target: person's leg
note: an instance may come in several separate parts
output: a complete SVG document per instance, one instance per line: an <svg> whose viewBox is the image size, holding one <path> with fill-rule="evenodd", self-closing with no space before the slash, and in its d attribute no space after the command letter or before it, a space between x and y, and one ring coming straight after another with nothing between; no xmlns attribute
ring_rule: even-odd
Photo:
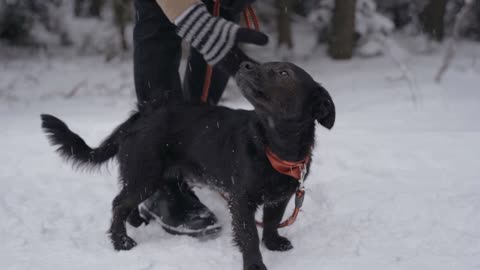
<svg viewBox="0 0 480 270"><path fill-rule="evenodd" d="M160 104L181 102L182 98L181 85L178 71L181 57L181 39L175 34L175 27L167 18L154 0L135 0L136 14L136 21L134 31L134 75L136 92L140 109L146 109L153 108ZM186 184L180 184L176 181L166 185L145 201L140 210L135 209L129 217L129 223L135 226L139 226L144 222L153 219L159 221L164 229L171 233L199 236L216 232L221 228L217 223L216 217L206 206L202 204Z"/></svg>
<svg viewBox="0 0 480 270"><path fill-rule="evenodd" d="M191 48L185 72L183 92L184 98L189 101L196 102L200 100L202 95L205 78L206 69L207 65L201 54L193 48ZM224 91L229 79L229 75L225 72L217 68L213 69L211 84L209 92L208 103L217 105ZM239 22L240 18L240 14L233 14L232 12L222 9L221 16L230 21ZM211 0L203 0L210 12L214 8Z"/></svg>
<svg viewBox="0 0 480 270"><path fill-rule="evenodd" d="M180 77L178 71L181 55L181 39L175 34L175 26L168 19L158 5L154 0L135 0L136 15L136 19L134 31L134 70L135 88L140 107L146 103L154 103L159 100L178 100L182 98Z"/></svg>

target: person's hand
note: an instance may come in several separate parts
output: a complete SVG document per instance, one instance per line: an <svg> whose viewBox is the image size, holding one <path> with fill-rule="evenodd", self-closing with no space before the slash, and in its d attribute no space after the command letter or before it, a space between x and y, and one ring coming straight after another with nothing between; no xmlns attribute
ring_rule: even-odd
<svg viewBox="0 0 480 270"><path fill-rule="evenodd" d="M221 18L212 16L207 10L204 4L200 3L191 7L180 15L175 21L177 28L177 34L184 40L188 42L197 50L202 54L207 63L213 66L221 62L234 46L240 43L245 43L259 45L264 45L268 43L268 37L263 33L253 30L241 27L234 23Z"/></svg>

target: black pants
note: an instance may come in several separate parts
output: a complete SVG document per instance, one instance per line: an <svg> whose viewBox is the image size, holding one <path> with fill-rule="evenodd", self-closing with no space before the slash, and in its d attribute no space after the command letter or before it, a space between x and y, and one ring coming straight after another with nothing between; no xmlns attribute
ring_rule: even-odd
<svg viewBox="0 0 480 270"><path fill-rule="evenodd" d="M185 72L183 87L180 80L179 69L182 51L180 38L175 34L175 26L168 19L154 0L135 0L136 16L136 22L134 30L134 76L136 93L140 107L150 104L156 104L184 102L199 102L202 94L206 69L206 63L201 55L196 50L191 49ZM229 75L218 69L214 69L208 100L209 104L218 104L228 81ZM229 14L222 10L222 16L230 20L239 21L239 15ZM178 184L171 184L168 188L169 192L181 192ZM213 7L212 1L204 1L210 11Z"/></svg>
<svg viewBox="0 0 480 270"><path fill-rule="evenodd" d="M175 26L168 19L154 0L135 0L136 16L136 22L134 30L134 75L137 98L140 105L151 102L159 101L176 102L195 102L199 101L202 93L206 68L206 63L201 55L195 49L191 49L185 72L183 87L182 87L179 72L179 68L181 56L181 39L175 34ZM221 97L228 81L229 75L218 69L214 69L208 102L212 104L217 104ZM239 21L239 14L230 14L222 9L222 17L234 21ZM212 0L204 0L210 11L213 7Z"/></svg>

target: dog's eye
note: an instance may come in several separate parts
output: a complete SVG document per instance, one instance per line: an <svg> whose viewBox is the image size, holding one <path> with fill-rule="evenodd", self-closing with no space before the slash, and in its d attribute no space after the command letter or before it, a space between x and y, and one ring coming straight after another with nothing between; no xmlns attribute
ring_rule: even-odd
<svg viewBox="0 0 480 270"><path fill-rule="evenodd" d="M289 76L288 72L283 70L284 71L281 71L278 73L282 76Z"/></svg>

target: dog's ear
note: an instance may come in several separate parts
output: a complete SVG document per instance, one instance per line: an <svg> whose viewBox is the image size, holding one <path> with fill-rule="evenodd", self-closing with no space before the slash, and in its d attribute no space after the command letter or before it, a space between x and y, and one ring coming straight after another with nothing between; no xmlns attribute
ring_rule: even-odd
<svg viewBox="0 0 480 270"><path fill-rule="evenodd" d="M334 125L336 116L335 107L334 103L330 95L327 90L323 87L321 85L317 84L314 90L313 95L313 117L323 126L328 129L331 129Z"/></svg>

